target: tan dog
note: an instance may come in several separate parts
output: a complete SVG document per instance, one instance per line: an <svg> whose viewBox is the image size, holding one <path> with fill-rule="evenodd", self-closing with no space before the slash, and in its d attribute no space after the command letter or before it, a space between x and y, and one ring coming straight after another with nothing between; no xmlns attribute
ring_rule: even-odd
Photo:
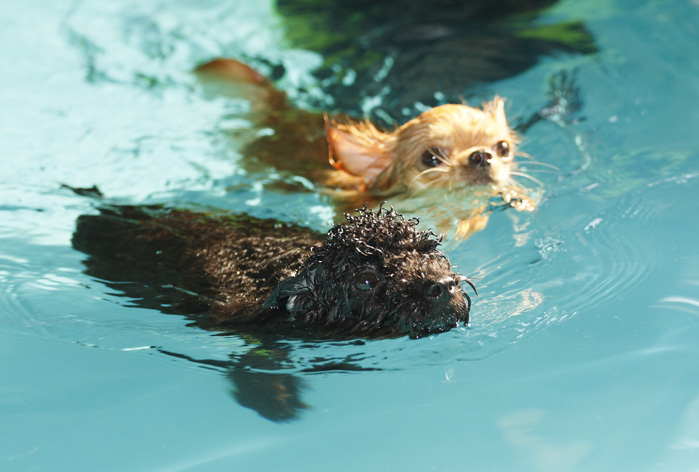
<svg viewBox="0 0 699 472"><path fill-rule="evenodd" d="M459 104L449 104L432 108L390 132L381 131L369 121L357 121L343 117L329 118L325 116L291 108L283 91L279 91L263 76L245 64L230 59L216 59L197 68L196 73L211 93L238 96L245 95L251 102L251 117L259 125L273 130L268 135L257 137L242 152L280 170L289 170L320 184L326 191L344 200L345 207L355 207L365 201L372 203L401 194L409 195L424 190L438 189L450 191L477 189L481 196L502 195L505 201L521 209L532 210L534 206L512 179L513 172L518 175L514 159L518 137L507 123L503 101L499 96L479 109ZM464 237L486 224L481 214L486 204L482 203L459 216L457 234Z"/></svg>
<svg viewBox="0 0 699 472"><path fill-rule="evenodd" d="M450 189L457 187L484 184L502 186L508 183L513 164L516 136L507 124L503 100L497 97L493 101L484 105L482 110L455 104L443 105L430 109L391 132L381 132L369 122L342 124L328 121L326 127L331 164L337 169L361 179L358 190L371 194L392 194L397 192L428 187Z"/></svg>

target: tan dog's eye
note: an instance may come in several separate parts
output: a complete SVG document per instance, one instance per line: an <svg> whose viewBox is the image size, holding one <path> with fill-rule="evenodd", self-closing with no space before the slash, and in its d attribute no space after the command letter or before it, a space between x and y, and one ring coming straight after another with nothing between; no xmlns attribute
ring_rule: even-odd
<svg viewBox="0 0 699 472"><path fill-rule="evenodd" d="M509 156L510 152L510 147L507 141L500 141L495 144L494 148L493 148L497 156L501 157L505 157Z"/></svg>
<svg viewBox="0 0 699 472"><path fill-rule="evenodd" d="M434 146L425 150L421 156L421 162L424 166L429 168L436 167L440 165L445 162L446 155L445 151L441 148Z"/></svg>

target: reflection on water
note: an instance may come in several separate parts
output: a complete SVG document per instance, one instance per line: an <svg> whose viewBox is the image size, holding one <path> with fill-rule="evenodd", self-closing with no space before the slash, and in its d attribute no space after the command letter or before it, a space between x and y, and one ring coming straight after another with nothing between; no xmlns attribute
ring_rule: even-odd
<svg viewBox="0 0 699 472"><path fill-rule="evenodd" d="M424 2L413 0L366 1L354 2L306 0L278 0L277 5L285 35L294 46L319 52L323 58L323 64L314 73L339 109L356 114L368 114L384 120L390 124L445 102L456 103L476 87L522 73L544 57L564 53L592 54L596 51L595 40L582 22L574 21L542 24L540 20L545 11L556 4L557 0L535 0L523 2L510 0L457 2L449 1Z"/></svg>
<svg viewBox="0 0 699 472"><path fill-rule="evenodd" d="M518 411L502 417L499 421L499 425L508 441L517 448L522 450L527 458L527 462L533 465L535 470L550 471L571 471L577 469L584 458L595 448L591 441L582 441L563 443L558 439L546 433L541 424L546 413L542 410L529 409Z"/></svg>

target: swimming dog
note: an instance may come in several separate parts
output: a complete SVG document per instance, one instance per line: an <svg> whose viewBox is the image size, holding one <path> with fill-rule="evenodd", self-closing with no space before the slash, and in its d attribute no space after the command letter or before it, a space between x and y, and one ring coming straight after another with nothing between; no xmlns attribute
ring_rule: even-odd
<svg viewBox="0 0 699 472"><path fill-rule="evenodd" d="M402 201L437 190L442 197L445 191L458 194L461 205L453 209L454 214L437 222L440 229L447 229L455 219L457 238L464 238L483 227L487 221L485 200L493 196L501 195L503 203L531 212L537 204L513 178L530 176L517 170L515 159L519 137L508 124L503 99L498 96L478 109L462 104L448 104L434 107L391 131L381 130L368 120L355 120L342 115L333 117L294 108L290 104L284 92L276 89L268 79L247 65L233 59L215 59L198 67L195 72L208 94L247 98L250 103L249 119L263 132L246 141L242 149L242 165L252 171L260 171L270 167L307 178L320 187L321 192L333 197L341 211L367 203L372 206L389 197L397 201Z"/></svg>
<svg viewBox="0 0 699 472"><path fill-rule="evenodd" d="M393 210L363 208L354 216L346 215L347 223L334 226L325 236L306 228L242 215L219 215L153 206L103 206L97 215L80 215L73 239L74 247L90 256L85 262L88 274L115 283L115 287L150 307L156 304L164 311L182 313L195 318L198 325L210 329L275 333L302 338L366 338L408 336L415 338L445 331L468 322L471 302L461 283L474 286L468 279L453 272L448 259L439 249L440 239L431 232L416 229L417 220L405 218Z"/></svg>

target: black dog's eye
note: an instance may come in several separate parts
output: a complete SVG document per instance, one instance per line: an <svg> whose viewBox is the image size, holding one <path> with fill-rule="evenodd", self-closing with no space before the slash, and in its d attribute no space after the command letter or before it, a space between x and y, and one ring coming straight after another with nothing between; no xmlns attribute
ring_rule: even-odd
<svg viewBox="0 0 699 472"><path fill-rule="evenodd" d="M426 167L436 167L440 165L444 162L445 157L445 151L438 147L431 147L424 151L421 157L421 163Z"/></svg>
<svg viewBox="0 0 699 472"><path fill-rule="evenodd" d="M507 141L500 141L495 144L494 148L493 148L497 156L501 157L505 157L509 156L510 152L510 147Z"/></svg>
<svg viewBox="0 0 699 472"><path fill-rule="evenodd" d="M357 277L355 281L354 286L357 290L362 291L371 291L377 286L379 281L378 277L374 273L370 272L364 272Z"/></svg>

